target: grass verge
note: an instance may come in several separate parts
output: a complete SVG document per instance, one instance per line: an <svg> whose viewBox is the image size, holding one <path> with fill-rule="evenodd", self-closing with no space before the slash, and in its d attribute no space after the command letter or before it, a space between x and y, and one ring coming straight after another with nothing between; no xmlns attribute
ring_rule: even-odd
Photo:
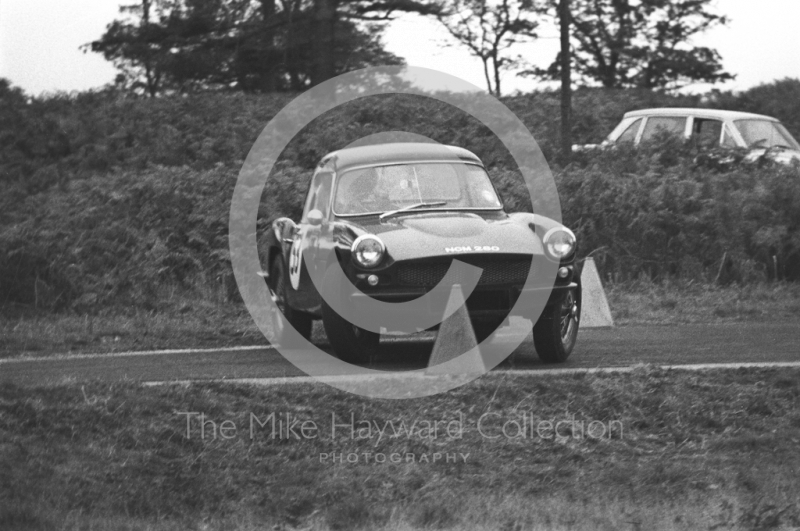
<svg viewBox="0 0 800 531"><path fill-rule="evenodd" d="M796 496L800 475L800 370L779 370L684 372L641 366L631 373L520 378L509 375L484 378L447 394L405 401L369 400L318 385L261 387L221 384L145 387L133 383L69 385L24 390L11 385L0 386L0 529L279 529L356 530L454 529L499 530L572 529L768 529L800 526L800 508ZM202 433L198 415L188 417L180 412L203 413L206 421ZM524 438L515 423L526 423Z"/></svg>
<svg viewBox="0 0 800 531"><path fill-rule="evenodd" d="M81 352L116 352L179 348L211 348L248 345L265 345L267 342L248 313L237 305L207 304L178 307L166 310L129 312L121 310L112 310L95 315L63 314L36 314L20 316L0 316L0 357L10 357L19 355L42 356L58 353Z"/></svg>
<svg viewBox="0 0 800 531"><path fill-rule="evenodd" d="M606 286L606 292L615 325L680 324L705 324L744 321L769 321L785 319L796 319L800 314L800 284L783 282L775 283L755 283L742 285L720 286L687 282L666 282L658 284L646 280Z"/></svg>

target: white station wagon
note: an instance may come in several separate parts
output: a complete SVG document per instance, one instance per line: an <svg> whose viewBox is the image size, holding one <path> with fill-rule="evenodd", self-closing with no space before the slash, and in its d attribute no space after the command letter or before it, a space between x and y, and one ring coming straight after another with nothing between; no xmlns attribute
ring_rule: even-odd
<svg viewBox="0 0 800 531"><path fill-rule="evenodd" d="M665 132L677 135L702 147L712 148L717 147L742 148L752 150L747 159L754 160L766 154L777 162L789 163L793 160L800 160L800 145L777 119L763 115L735 111L694 108L655 108L627 112L622 120L601 144L573 146L574 151L601 148L606 148L619 143L630 142L635 145L651 140L659 133Z"/></svg>

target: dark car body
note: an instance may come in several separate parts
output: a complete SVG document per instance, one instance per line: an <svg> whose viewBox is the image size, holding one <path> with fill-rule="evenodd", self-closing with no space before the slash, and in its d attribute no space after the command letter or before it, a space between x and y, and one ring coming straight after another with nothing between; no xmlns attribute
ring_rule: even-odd
<svg viewBox="0 0 800 531"><path fill-rule="evenodd" d="M569 231L553 220L530 213L506 213L487 177L480 159L466 149L436 144L397 143L345 149L324 156L314 171L304 205L303 216L297 223L287 218L275 219L266 240L266 277L274 292L278 282L269 275L285 275L281 285L284 310L307 319L325 318L323 299L311 278L313 272L322 277L324 271L309 271L309 268L328 268L335 259L346 276L358 290L352 297L367 297L386 302L406 302L422 297L441 281L454 258L484 269L477 285L465 302L476 331L488 327L493 330L507 318L525 284L530 270L537 271L542 260L554 261L545 251L541 240L549 230ZM354 172L366 172L373 168L394 172L407 171L411 167L415 179L425 177L420 172L437 170L452 176L453 186L443 192L453 197L471 193L479 197L471 202L453 200L444 204L386 214L385 207L373 211L363 203L347 211L342 197L362 192ZM551 291L547 307L561 303L568 292L573 294L570 309L575 315L580 294L573 253L559 261L560 274L556 279L533 276L533 289ZM352 256L354 242L365 234L383 241L385 252L379 264L368 268L361 266ZM428 177L433 184L446 180L443 175ZM419 190L421 185L407 184L404 190ZM275 260L281 260L284 267L274 268ZM349 180L351 188L343 191ZM462 190L455 189L460 181Z"/></svg>

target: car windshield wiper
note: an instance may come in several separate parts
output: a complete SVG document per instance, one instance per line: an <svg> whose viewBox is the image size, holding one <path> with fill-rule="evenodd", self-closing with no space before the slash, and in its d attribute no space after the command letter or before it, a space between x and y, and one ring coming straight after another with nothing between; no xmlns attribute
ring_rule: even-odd
<svg viewBox="0 0 800 531"><path fill-rule="evenodd" d="M437 201L435 202L423 202L412 204L396 210L388 211L380 215L378 219L382 220L388 217L404 212L420 208L432 207L445 205L448 202L444 201Z"/></svg>

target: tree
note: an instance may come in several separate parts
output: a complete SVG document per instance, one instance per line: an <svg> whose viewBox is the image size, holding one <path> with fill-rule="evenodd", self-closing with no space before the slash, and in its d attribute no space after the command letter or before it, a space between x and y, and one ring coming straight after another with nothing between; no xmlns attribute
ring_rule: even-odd
<svg viewBox="0 0 800 531"><path fill-rule="evenodd" d="M630 87L675 89L692 82L705 82L712 83L733 79L732 75L723 70L718 52L711 48L691 45L692 38L712 27L727 24L727 19L710 11L711 0L571 0L572 34L574 40L573 69L586 83L599 83L605 87ZM560 56L549 67L527 72L547 78L558 79L560 70ZM551 12L557 8L558 0L551 0Z"/></svg>
<svg viewBox="0 0 800 531"><path fill-rule="evenodd" d="M376 23L390 21L396 12L416 13L424 15L434 15L439 12L440 7L434 0L313 0L315 24L314 33L316 46L314 56L315 66L313 71L312 86L320 83L334 76L334 45L342 23Z"/></svg>
<svg viewBox="0 0 800 531"><path fill-rule="evenodd" d="M570 9L570 0L559 0L558 11L558 18L560 30L560 58L561 98L560 104L561 118L560 139L562 159L569 161L572 152L571 143L571 107L572 95L571 68L570 27L571 20Z"/></svg>
<svg viewBox="0 0 800 531"><path fill-rule="evenodd" d="M141 3L120 8L126 19L113 21L101 37L85 47L112 61L120 71L117 82L123 88L153 96L159 93L222 89L268 92L305 90L319 75L319 41L316 30L315 0L140 0ZM379 27L339 19L334 40L329 41L324 52L329 61L323 74L326 78L350 70L378 64L402 64L402 60L384 50Z"/></svg>
<svg viewBox="0 0 800 531"><path fill-rule="evenodd" d="M8 79L0 78L0 185L16 180L25 174L26 165L30 165L29 161L38 155L35 151L38 146L30 141L32 136L35 140L42 140L29 133L41 128L39 123L31 117L28 111L28 98L20 88L12 86ZM0 206L5 202L0 199Z"/></svg>
<svg viewBox="0 0 800 531"><path fill-rule="evenodd" d="M518 67L524 62L519 55L511 55L508 50L515 44L535 40L538 23L534 19L535 14L533 0L452 0L443 5L436 17L454 38L469 49L470 53L482 61L487 88L491 94L499 97L501 93L501 72Z"/></svg>

